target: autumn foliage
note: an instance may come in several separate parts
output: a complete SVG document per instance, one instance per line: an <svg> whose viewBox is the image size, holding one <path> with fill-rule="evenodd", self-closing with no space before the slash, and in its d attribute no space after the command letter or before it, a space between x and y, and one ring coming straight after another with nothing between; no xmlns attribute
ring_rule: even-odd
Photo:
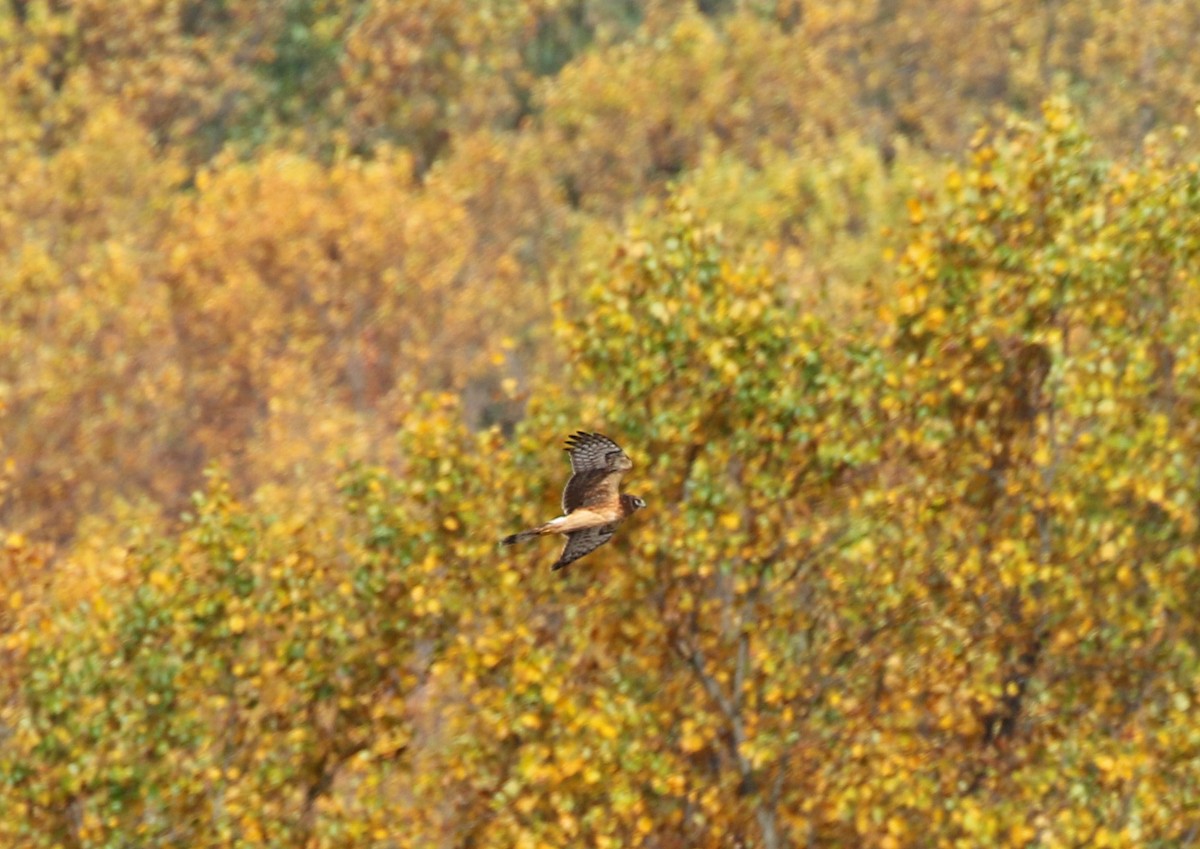
<svg viewBox="0 0 1200 849"><path fill-rule="evenodd" d="M778 847L1182 846L1196 838L1200 785L1200 154L1194 142L1200 14L1174 2L988 3L537 0L183 3L14 0L0 8L0 845L37 847ZM626 487L649 502L607 546L558 574L549 542L498 550L500 536L554 515L566 468L558 443L579 427L613 435L635 459Z"/></svg>

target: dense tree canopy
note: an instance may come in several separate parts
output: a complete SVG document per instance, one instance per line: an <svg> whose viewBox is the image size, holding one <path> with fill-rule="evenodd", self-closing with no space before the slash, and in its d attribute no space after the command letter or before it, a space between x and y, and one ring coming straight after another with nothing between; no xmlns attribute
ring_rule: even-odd
<svg viewBox="0 0 1200 849"><path fill-rule="evenodd" d="M873 2L405 0L129 3L13 1L0 8L0 844L35 847L219 846L420 847L1180 846L1194 839L1200 796L1200 161L1194 139L1200 13L1173 2ZM500 536L553 515L566 468L557 444L579 427L612 434L635 459L626 487L650 502L608 546L557 574L549 543L498 550Z"/></svg>

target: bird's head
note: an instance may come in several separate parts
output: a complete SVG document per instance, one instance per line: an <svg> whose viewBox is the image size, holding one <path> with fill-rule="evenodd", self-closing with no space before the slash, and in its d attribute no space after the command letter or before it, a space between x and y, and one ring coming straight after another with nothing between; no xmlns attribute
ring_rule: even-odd
<svg viewBox="0 0 1200 849"><path fill-rule="evenodd" d="M628 512L631 513L646 507L646 502L642 497L631 495L623 495L622 498L626 501Z"/></svg>

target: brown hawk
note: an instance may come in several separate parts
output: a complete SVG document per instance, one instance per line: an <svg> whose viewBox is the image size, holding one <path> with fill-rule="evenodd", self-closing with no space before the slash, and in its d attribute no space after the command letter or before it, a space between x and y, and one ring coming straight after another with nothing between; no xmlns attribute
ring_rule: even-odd
<svg viewBox="0 0 1200 849"><path fill-rule="evenodd" d="M551 570L559 570L610 541L619 523L647 504L642 498L618 492L622 474L633 468L633 462L616 443L601 434L580 431L569 437L566 442L573 473L565 486L562 497L563 515L535 528L505 537L500 543L510 545L546 534L564 534L568 538L563 550Z"/></svg>

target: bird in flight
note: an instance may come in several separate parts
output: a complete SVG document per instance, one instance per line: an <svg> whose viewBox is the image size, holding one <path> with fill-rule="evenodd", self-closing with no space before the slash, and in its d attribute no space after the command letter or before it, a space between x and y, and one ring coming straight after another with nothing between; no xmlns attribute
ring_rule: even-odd
<svg viewBox="0 0 1200 849"><path fill-rule="evenodd" d="M502 545L510 545L547 534L563 534L567 537L564 549L551 569L558 570L588 554L610 540L620 522L647 504L642 498L619 492L621 476L634 467L632 461L616 443L601 434L579 431L566 440L572 471L562 494L563 515L535 528L510 535L501 540Z"/></svg>

